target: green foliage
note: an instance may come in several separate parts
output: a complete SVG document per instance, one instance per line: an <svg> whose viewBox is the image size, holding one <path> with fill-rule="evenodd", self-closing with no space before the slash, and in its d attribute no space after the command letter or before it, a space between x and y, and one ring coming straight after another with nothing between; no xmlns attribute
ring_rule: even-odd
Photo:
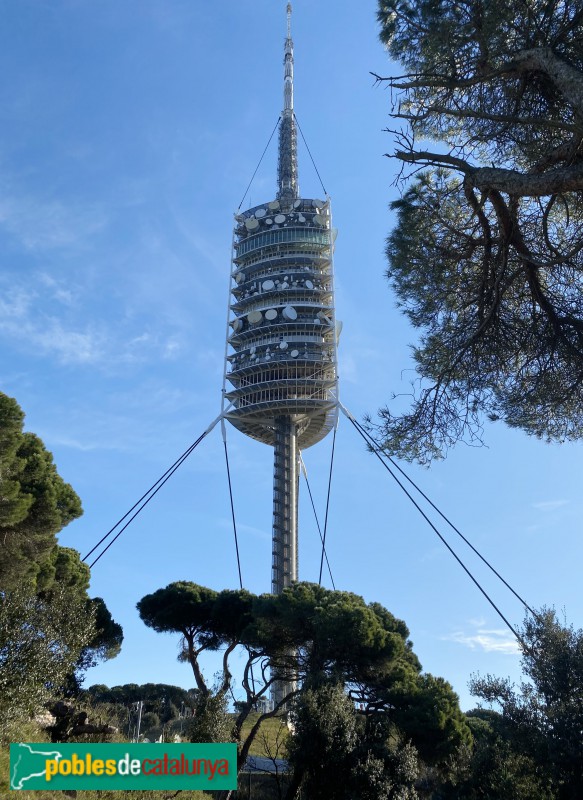
<svg viewBox="0 0 583 800"><path fill-rule="evenodd" d="M290 734L284 717L279 716L277 717L265 719L261 724L260 734L254 740L249 750L249 754L270 758L284 758ZM250 713L241 729L240 738L243 742L247 738L253 726L258 720L261 715L257 712Z"/></svg>
<svg viewBox="0 0 583 800"><path fill-rule="evenodd" d="M233 732L233 720L227 711L228 701L226 696L222 691L215 694L203 695L198 698L194 710L193 716L188 719L185 728L185 733L190 742L229 742L234 741Z"/></svg>
<svg viewBox="0 0 583 800"><path fill-rule="evenodd" d="M377 604L366 605L362 598L347 592L332 592L315 584L298 583L278 595L255 596L243 591L217 591L180 581L145 597L137 605L144 623L158 631L180 633L201 649L215 649L226 643L241 644L276 657L294 648L298 653L300 671L306 673L337 670L353 681L362 678L371 664L379 667L401 661L417 671L421 668L407 640L408 632L406 626Z"/></svg>
<svg viewBox="0 0 583 800"><path fill-rule="evenodd" d="M396 158L404 165L411 165L415 180L394 205L398 222L388 241L389 276L402 308L422 334L414 353L417 374L412 411L398 416L387 407L380 416L388 451L423 463L440 456L457 441L481 442L484 415L550 440L580 439L583 433L583 295L580 288L583 268L583 180L581 146L583 139L583 20L577 0L517 0L514 4L473 0L447 4L424 0L379 0L380 37L407 74L388 80L395 89L392 116L409 124L409 131L397 136ZM439 141L434 151L418 149L418 142Z"/></svg>
<svg viewBox="0 0 583 800"><path fill-rule="evenodd" d="M15 720L23 720L41 709L43 704L59 690L77 664L80 655L95 635L95 624L94 617L83 599L72 596L65 590L54 589L50 601L21 589L0 595L0 736L7 731Z"/></svg>
<svg viewBox="0 0 583 800"><path fill-rule="evenodd" d="M302 778L302 789L311 800L415 800L418 796L415 790L415 782L419 774L417 755L414 747L391 737L391 726L384 715L372 720L367 720L356 712L354 705L346 694L341 684L324 683L305 690L296 701L292 714L294 736L289 739L288 756L296 775Z"/></svg>
<svg viewBox="0 0 583 800"><path fill-rule="evenodd" d="M180 711L183 706L191 712L197 702L197 691L193 689L187 690L173 685L148 683L143 685L133 684L118 685L110 688L104 685L97 684L91 686L83 692L83 697L87 698L94 703L105 703L120 706L127 708L141 701L143 702L143 712L148 713L155 713L163 724L177 718Z"/></svg>
<svg viewBox="0 0 583 800"><path fill-rule="evenodd" d="M292 716L294 736L289 739L288 758L294 769L303 776L303 787L311 800L338 800L352 797L350 781L352 768L351 757L357 745L358 739L356 716L353 704L345 694L343 686L338 684L326 684L314 689L306 689L294 706Z"/></svg>
<svg viewBox="0 0 583 800"><path fill-rule="evenodd" d="M534 765L531 781L550 784L549 796L564 800L577 800L583 796L583 691L583 631L560 624L553 610L543 609L535 618L526 617L521 633L524 643L522 664L526 679L517 689L507 681L488 676L474 679L471 685L472 692L487 702L497 704L502 710L501 724L494 724L491 717L488 721L495 735L506 734L512 755L520 763L523 773L529 764ZM497 751L504 749L496 742Z"/></svg>
<svg viewBox="0 0 583 800"><path fill-rule="evenodd" d="M0 633L3 638L0 660L3 676L0 682L0 706L5 710L11 703L15 715L27 714L53 691L77 692L81 673L101 659L110 658L119 652L123 635L121 627L115 623L101 598L90 599L87 594L90 575L88 566L82 562L77 551L58 545L56 535L70 522L82 514L81 502L71 487L59 475L51 455L36 435L23 432L24 414L14 399L0 393L0 534L3 549L0 564L0 599L5 627Z"/></svg>
<svg viewBox="0 0 583 800"><path fill-rule="evenodd" d="M404 798L415 798L413 786L419 768L416 746L422 753L425 761L443 772L460 747L472 741L468 725L459 709L457 697L446 682L421 673L421 666L411 647L407 626L378 603L368 603L353 593L331 591L311 583L297 583L277 595L227 591L218 592L180 581L143 598L137 605L143 622L158 631L182 634L185 645L182 657L191 664L199 692L198 709L190 735L198 738L222 736L240 742L239 764L243 763L267 715L261 714L249 724L254 704L267 693L275 679L296 680L302 688L294 691L292 683L282 703L298 695L297 723L304 733L291 744L296 773L290 784L292 791L304 773L309 786L308 797L325 796L333 779L338 781L338 796ZM233 682L228 659L237 646L246 650L242 687L246 698L238 703L238 714L230 732L223 702ZM202 651L222 649L223 667L217 689L209 690L198 660ZM323 763L328 763L326 780L318 777ZM356 715L355 701L366 710L366 715ZM354 753L347 762L344 753Z"/></svg>
<svg viewBox="0 0 583 800"><path fill-rule="evenodd" d="M78 595L85 596L89 588L90 578L90 571L88 565L82 561L77 550L57 545L52 550L48 561L41 567L40 582L45 593L50 591L52 587L66 588Z"/></svg>
<svg viewBox="0 0 583 800"><path fill-rule="evenodd" d="M531 800L537 798L552 800L556 797L550 786L550 782L535 760L525 752L502 716L495 712L479 709L468 713L468 721L473 735L474 743L471 754L465 769L455 785L446 794L447 800L498 800L503 797L507 800Z"/></svg>
<svg viewBox="0 0 583 800"><path fill-rule="evenodd" d="M3 558L0 564L0 588L8 589L25 584L36 590L48 589L54 583L58 569L63 569L63 556L56 552L56 534L64 527L82 514L81 502L69 484L65 483L58 474L51 455L36 435L22 432L24 415L15 400L0 393L0 528L3 540Z"/></svg>
<svg viewBox="0 0 583 800"><path fill-rule="evenodd" d="M472 743L472 734L466 718L459 708L459 699L445 679L426 674L418 676L415 686L406 693L400 692L398 698L395 692L390 693L395 705L391 718L406 737L412 740L421 758L427 763L441 766L444 770L449 760L455 757L459 749L468 746Z"/></svg>
<svg viewBox="0 0 583 800"><path fill-rule="evenodd" d="M118 655L121 649L121 645L123 640L123 630L121 626L114 621L103 599L98 597L88 599L86 604L94 615L95 619L96 634L89 645L91 659L93 665L99 661L112 659Z"/></svg>

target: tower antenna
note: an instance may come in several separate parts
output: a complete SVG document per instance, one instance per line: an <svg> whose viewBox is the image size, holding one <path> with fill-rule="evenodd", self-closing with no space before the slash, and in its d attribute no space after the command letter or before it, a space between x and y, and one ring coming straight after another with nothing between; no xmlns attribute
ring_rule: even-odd
<svg viewBox="0 0 583 800"><path fill-rule="evenodd" d="M333 250L334 240L329 199L308 199L299 195L295 120L293 110L293 44L291 36L291 4L287 4L287 35L284 47L284 103L279 134L277 197L235 215L224 378L224 417L245 434L274 448L273 499L272 592L278 594L298 579L298 501L300 452L323 439L335 427L337 408L337 334L334 305ZM288 693L293 671L275 683L274 700L278 704Z"/></svg>
<svg viewBox="0 0 583 800"><path fill-rule="evenodd" d="M291 35L291 23L292 5L288 2L287 9L287 35L284 47L284 101L280 124L278 162L278 185L277 198L284 201L295 200L299 195L297 153L297 134L294 113L294 60L293 41Z"/></svg>

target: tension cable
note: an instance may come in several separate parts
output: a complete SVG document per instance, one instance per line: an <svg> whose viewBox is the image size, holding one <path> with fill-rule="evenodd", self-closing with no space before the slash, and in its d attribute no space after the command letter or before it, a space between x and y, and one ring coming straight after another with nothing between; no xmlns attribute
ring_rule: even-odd
<svg viewBox="0 0 583 800"><path fill-rule="evenodd" d="M336 590L336 588L331 569L327 552L324 546L324 541L315 505L310 485L307 474L307 472L303 458L300 457L301 470L304 476L315 519L323 550L327 566L333 589Z"/></svg>
<svg viewBox="0 0 583 800"><path fill-rule="evenodd" d="M268 149L274 134L280 122L281 117L278 117L277 121L258 163L256 168L251 178L243 196L237 209L240 210L246 197L250 187Z"/></svg>
<svg viewBox="0 0 583 800"><path fill-rule="evenodd" d="M224 419L221 419L221 428L223 440L225 456L230 503L232 521L236 554L237 565L240 585L240 588L243 589L243 585L241 567L238 538L233 495L228 454L226 430Z"/></svg>
<svg viewBox="0 0 583 800"><path fill-rule="evenodd" d="M466 573L501 619L524 648L527 649L526 645L519 633L512 625L478 581L473 575L426 514L385 461L376 448L372 451L398 485L413 504L444 545ZM360 429L358 424L341 405L342 409L364 441L369 444L366 435Z"/></svg>
<svg viewBox="0 0 583 800"><path fill-rule="evenodd" d="M298 120L294 112L294 119L297 125L301 135L303 141L311 160L319 180L325 195L327 195L327 193L321 177L313 157L302 130Z"/></svg>
<svg viewBox="0 0 583 800"><path fill-rule="evenodd" d="M125 524L89 566L90 570L96 564L130 524L140 513L153 498L163 486L214 427L221 417L218 417L198 438L150 488L141 497L96 544L83 558L83 562L118 528L121 523L129 517L135 509L137 509Z"/></svg>
<svg viewBox="0 0 583 800"><path fill-rule="evenodd" d="M336 438L338 423L338 417L337 417L334 429L331 456L327 494L325 516L324 528L322 540L322 548L318 583L321 585L323 567L323 563L325 552L325 547L327 530L330 499L335 447Z"/></svg>

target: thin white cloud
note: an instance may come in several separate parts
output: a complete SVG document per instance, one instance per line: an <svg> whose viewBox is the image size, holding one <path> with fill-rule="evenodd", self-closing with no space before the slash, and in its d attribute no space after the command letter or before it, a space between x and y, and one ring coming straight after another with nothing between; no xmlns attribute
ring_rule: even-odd
<svg viewBox="0 0 583 800"><path fill-rule="evenodd" d="M121 364L143 363L155 359L174 360L184 351L184 340L172 330L165 333L140 329L129 332L121 326L106 325L105 320L87 321L81 318L83 307L77 303L76 290L67 291L59 281L44 273L39 273L29 287L7 286L8 280L0 290L0 335L17 343L21 348L55 358L60 363L70 365L101 365L109 369ZM55 301L61 302L61 309L55 309ZM60 310L68 312L59 315Z"/></svg>
<svg viewBox="0 0 583 800"><path fill-rule="evenodd" d="M47 288L49 291L51 299L66 306L73 306L75 299L75 293L70 286L66 286L45 272L40 272L38 276L39 283Z"/></svg>
<svg viewBox="0 0 583 800"><path fill-rule="evenodd" d="M99 442L90 440L84 441L60 434L54 434L49 431L44 438L53 448L58 447L76 450L83 452L91 452L103 450L110 451L123 451L126 449L119 446L117 443L100 441Z"/></svg>
<svg viewBox="0 0 583 800"><path fill-rule="evenodd" d="M76 205L68 206L59 201L51 200L44 201L33 197L4 196L0 201L0 227L16 238L26 249L36 251L77 247L86 243L89 238L104 228L107 223L107 217L103 210L96 207Z"/></svg>
<svg viewBox="0 0 583 800"><path fill-rule="evenodd" d="M566 505L570 502L565 499L554 500L542 501L533 503L533 508L537 510L546 511L553 511Z"/></svg>
<svg viewBox="0 0 583 800"><path fill-rule="evenodd" d="M239 534L243 534L266 541L271 541L271 532L241 522L237 522L237 530ZM232 530L232 520L229 518L221 518L218 522L221 528L225 530Z"/></svg>
<svg viewBox="0 0 583 800"><path fill-rule="evenodd" d="M94 364L104 359L105 351L105 336L99 331L66 329L59 320L54 318L34 319L28 315L28 306L21 298L17 298L16 303L9 304L0 302L0 333L21 342L28 348L44 354L54 356L63 364Z"/></svg>
<svg viewBox="0 0 583 800"><path fill-rule="evenodd" d="M457 631L440 638L445 641L451 641L462 645L474 650L482 650L485 652L493 652L508 655L517 655L520 651L518 645L514 637L508 631L501 629L490 629L479 627L474 633L468 633L461 631Z"/></svg>

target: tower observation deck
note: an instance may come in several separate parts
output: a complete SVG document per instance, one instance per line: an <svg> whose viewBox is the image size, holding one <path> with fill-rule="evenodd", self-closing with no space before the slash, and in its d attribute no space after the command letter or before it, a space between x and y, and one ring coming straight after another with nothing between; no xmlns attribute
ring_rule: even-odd
<svg viewBox="0 0 583 800"><path fill-rule="evenodd" d="M287 8L287 35L284 48L284 108L280 117L277 192L273 199L235 215L224 384L224 415L239 431L274 448L272 592L278 593L298 579L298 487L300 451L322 440L335 425L337 401L337 342L334 303L333 266L334 235L329 197L323 200L299 196L296 124L293 107L293 44L291 36L291 4Z"/></svg>

